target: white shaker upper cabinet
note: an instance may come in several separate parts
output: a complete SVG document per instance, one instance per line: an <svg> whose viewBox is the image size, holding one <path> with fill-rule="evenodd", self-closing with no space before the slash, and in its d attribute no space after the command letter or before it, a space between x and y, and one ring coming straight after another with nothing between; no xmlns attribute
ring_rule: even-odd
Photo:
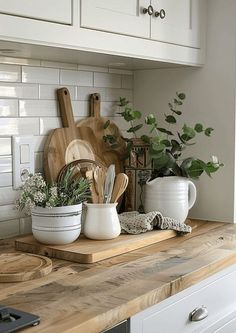
<svg viewBox="0 0 236 333"><path fill-rule="evenodd" d="M151 23L151 39L168 43L178 44L179 45L197 48L201 48L201 39L202 33L201 29L205 28L201 24L204 20L205 11L204 0L151 0L154 11L154 14Z"/></svg>
<svg viewBox="0 0 236 333"><path fill-rule="evenodd" d="M0 0L0 13L5 14L27 18L52 22L65 24L72 25L72 4L71 0L10 0Z"/></svg>
<svg viewBox="0 0 236 333"><path fill-rule="evenodd" d="M150 16L143 13L143 8L147 8L150 4L150 0L81 0L81 27L86 28L93 29L127 35L136 36L146 38L150 38Z"/></svg>

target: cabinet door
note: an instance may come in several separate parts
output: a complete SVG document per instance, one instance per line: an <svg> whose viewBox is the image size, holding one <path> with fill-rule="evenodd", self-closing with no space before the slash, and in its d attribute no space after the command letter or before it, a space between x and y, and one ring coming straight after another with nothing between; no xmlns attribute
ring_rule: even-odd
<svg viewBox="0 0 236 333"><path fill-rule="evenodd" d="M116 33L134 36L143 37L149 38L150 34L150 16L147 14L143 14L143 8L147 8L150 4L150 0L127 0L81 0L81 27L99 30Z"/></svg>
<svg viewBox="0 0 236 333"><path fill-rule="evenodd" d="M5 14L24 17L29 18L60 23L67 24L72 24L72 6L71 1L65 0L39 0L41 1L35 0L0 0L0 13Z"/></svg>
<svg viewBox="0 0 236 333"><path fill-rule="evenodd" d="M153 15L151 22L151 38L159 41L181 45L190 47L201 48L201 40L202 32L204 28L205 6L205 0L152 0L152 5L155 12L160 12L163 8L165 12L165 17L163 18Z"/></svg>

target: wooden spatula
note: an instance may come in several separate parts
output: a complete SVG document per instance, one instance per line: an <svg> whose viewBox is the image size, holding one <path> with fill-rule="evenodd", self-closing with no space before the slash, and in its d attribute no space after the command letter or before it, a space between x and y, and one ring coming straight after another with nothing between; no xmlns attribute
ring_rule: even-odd
<svg viewBox="0 0 236 333"><path fill-rule="evenodd" d="M126 189L128 184L128 177L127 175L123 173L120 173L116 175L115 182L112 194L111 203L113 203L117 202Z"/></svg>

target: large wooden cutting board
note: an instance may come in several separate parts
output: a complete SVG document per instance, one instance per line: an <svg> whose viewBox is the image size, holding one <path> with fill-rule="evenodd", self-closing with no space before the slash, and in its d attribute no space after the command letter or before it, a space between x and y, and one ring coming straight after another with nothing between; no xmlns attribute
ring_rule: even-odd
<svg viewBox="0 0 236 333"><path fill-rule="evenodd" d="M115 239L111 240L99 241L87 239L85 236L81 235L78 240L71 244L60 246L55 246L45 245L37 242L32 235L16 239L15 244L16 251L17 250L44 255L54 258L63 259L80 263L93 263L122 254L162 241L176 236L176 232L171 230L156 230L137 235L129 235L123 234Z"/></svg>
<svg viewBox="0 0 236 333"><path fill-rule="evenodd" d="M29 280L41 277L51 272L52 268L52 261L48 258L36 255L20 253L4 253L0 255L0 282L20 282Z"/></svg>
<svg viewBox="0 0 236 333"><path fill-rule="evenodd" d="M51 131L44 148L44 169L46 178L48 182L56 182L60 170L67 164L75 160L83 159L96 160L100 161L99 156L101 155L99 146L96 138L92 130L88 127L76 127L74 120L70 96L69 92L67 88L62 88L57 90L58 97L63 128L58 128Z"/></svg>
<svg viewBox="0 0 236 333"><path fill-rule="evenodd" d="M106 124L108 119L101 116L100 106L101 104L101 98L99 93L95 93L90 95L90 116L82 120L77 123L78 128L88 127L92 130L95 135L100 148L101 155L99 156L104 164L107 168L110 164L115 164L116 169L116 173L123 172L124 164L124 159L126 151L126 146L119 128L115 123L111 121L108 127L104 130L104 125ZM115 149L111 148L109 144L104 142L103 135L112 135L116 136L119 147Z"/></svg>

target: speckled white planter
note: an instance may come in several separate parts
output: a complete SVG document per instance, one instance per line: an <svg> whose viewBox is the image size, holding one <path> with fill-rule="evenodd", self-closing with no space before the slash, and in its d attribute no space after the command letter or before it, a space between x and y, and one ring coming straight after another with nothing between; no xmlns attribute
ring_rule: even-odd
<svg viewBox="0 0 236 333"><path fill-rule="evenodd" d="M74 241L79 237L81 229L81 220L82 204L69 206L48 208L36 207L32 210L32 231L35 238L41 243L46 244L57 245L61 245L68 244Z"/></svg>
<svg viewBox="0 0 236 333"><path fill-rule="evenodd" d="M189 209L194 205L196 198L196 188L192 181L187 178L174 176L169 177L159 177L147 182L145 186L145 197L144 204L145 212L157 211L161 212L163 216L170 217L175 219L182 224L186 220L188 213Z"/></svg>

